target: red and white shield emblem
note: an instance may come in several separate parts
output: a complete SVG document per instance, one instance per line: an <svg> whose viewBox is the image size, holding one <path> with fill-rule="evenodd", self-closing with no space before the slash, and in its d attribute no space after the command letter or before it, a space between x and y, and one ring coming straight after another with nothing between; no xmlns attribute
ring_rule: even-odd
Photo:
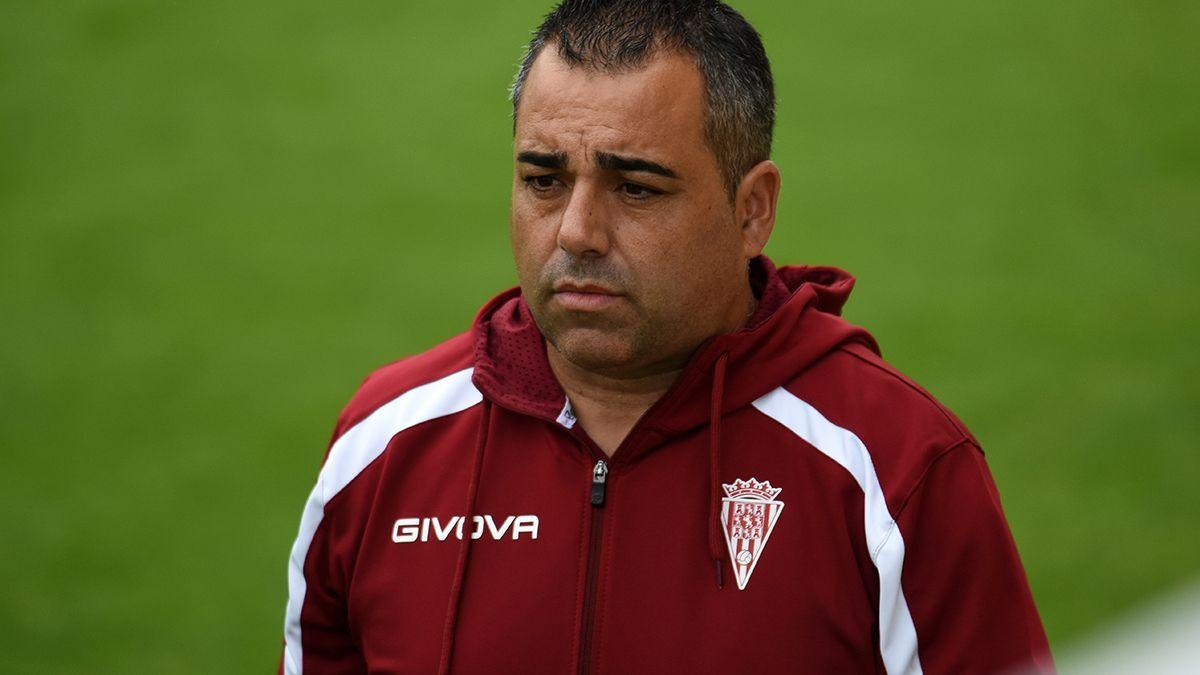
<svg viewBox="0 0 1200 675"><path fill-rule="evenodd" d="M752 477L749 481L738 479L732 484L721 484L727 496L722 499L721 518L726 541L739 590L744 590L783 509L784 503L775 499L783 488L773 488L769 482L760 482Z"/></svg>

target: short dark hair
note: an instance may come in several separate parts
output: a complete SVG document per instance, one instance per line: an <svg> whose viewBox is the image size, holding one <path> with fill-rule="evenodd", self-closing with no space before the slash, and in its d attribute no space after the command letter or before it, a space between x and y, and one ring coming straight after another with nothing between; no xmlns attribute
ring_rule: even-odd
<svg viewBox="0 0 1200 675"><path fill-rule="evenodd" d="M562 0L546 17L529 44L511 89L515 130L517 109L530 68L547 43L556 43L558 56L567 64L612 73L639 68L659 50L679 52L693 57L704 79L706 91L705 136L723 174L727 194L731 200L742 178L754 165L770 157L775 111L774 88L770 65L758 33L734 8L716 0Z"/></svg>

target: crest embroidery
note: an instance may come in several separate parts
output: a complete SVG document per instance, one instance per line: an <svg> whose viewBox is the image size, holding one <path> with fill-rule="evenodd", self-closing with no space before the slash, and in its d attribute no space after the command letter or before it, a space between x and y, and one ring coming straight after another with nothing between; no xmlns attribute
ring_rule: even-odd
<svg viewBox="0 0 1200 675"><path fill-rule="evenodd" d="M733 484L721 484L727 496L723 498L721 511L722 525L738 588L744 590L785 504L776 498L783 488L773 488L769 481L760 482L753 478L748 480L736 479Z"/></svg>

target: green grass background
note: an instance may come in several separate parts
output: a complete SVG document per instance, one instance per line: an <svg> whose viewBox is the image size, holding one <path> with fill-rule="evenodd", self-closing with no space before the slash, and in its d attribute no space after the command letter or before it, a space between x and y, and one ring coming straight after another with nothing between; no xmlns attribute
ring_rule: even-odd
<svg viewBox="0 0 1200 675"><path fill-rule="evenodd" d="M0 670L6 672L159 673L264 672L277 663L285 598L285 559L336 412L367 370L464 330L479 304L514 281L505 235L511 148L506 85L546 2L11 1L0 3L0 323ZM860 278L847 316L873 330L889 359L957 410L985 445L1053 645L1068 645L1101 623L1200 573L1197 349L1200 279L1200 5L1192 1L784 2L736 3L763 33L778 83L777 159L786 183L770 252L778 261L844 265Z"/></svg>

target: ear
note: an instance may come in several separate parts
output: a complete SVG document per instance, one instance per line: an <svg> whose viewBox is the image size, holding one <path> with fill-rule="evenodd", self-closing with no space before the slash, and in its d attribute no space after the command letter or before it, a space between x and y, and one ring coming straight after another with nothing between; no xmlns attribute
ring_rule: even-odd
<svg viewBox="0 0 1200 675"><path fill-rule="evenodd" d="M781 174L776 164L769 160L764 160L756 165L742 177L735 198L735 216L741 228L744 256L748 260L760 254L768 241L775 223L777 203L781 185Z"/></svg>

